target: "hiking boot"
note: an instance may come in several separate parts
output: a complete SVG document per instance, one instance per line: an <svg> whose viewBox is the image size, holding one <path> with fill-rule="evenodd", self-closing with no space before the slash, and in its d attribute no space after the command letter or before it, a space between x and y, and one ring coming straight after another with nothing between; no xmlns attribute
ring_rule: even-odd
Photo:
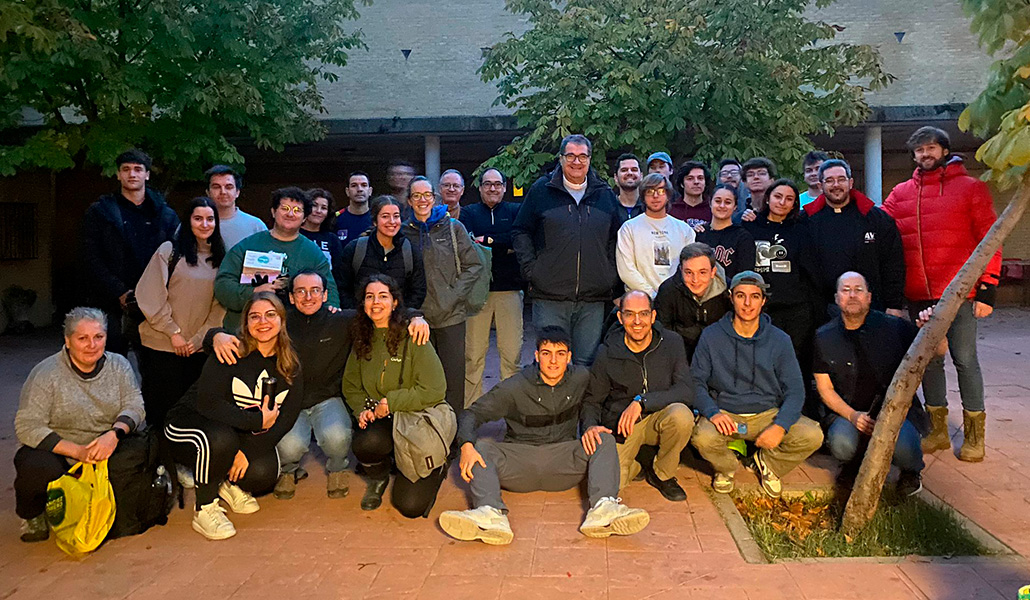
<svg viewBox="0 0 1030 600"><path fill-rule="evenodd" d="M490 506L482 506L474 509L461 511L444 511L439 518L440 526L447 534L456 539L465 541L480 540L489 545L506 545L512 542L513 534L507 516L499 510Z"/></svg>
<svg viewBox="0 0 1030 600"><path fill-rule="evenodd" d="M841 488L850 490L853 489L860 469L861 463L860 461L851 461L842 465L841 469L836 478L836 485Z"/></svg>
<svg viewBox="0 0 1030 600"><path fill-rule="evenodd" d="M223 481L220 485L218 491L219 497L226 501L232 511L238 514L251 514L257 512L260 508L256 499L250 494L241 489L240 487L227 481Z"/></svg>
<svg viewBox="0 0 1030 600"><path fill-rule="evenodd" d="M942 407L926 406L931 420L931 432L921 441L921 447L924 454L930 454L937 451L951 448L951 443L948 431L948 411L947 407Z"/></svg>
<svg viewBox="0 0 1030 600"><path fill-rule="evenodd" d="M716 473L713 479L712 488L718 493L729 494L735 489L734 476L736 474L730 473Z"/></svg>
<svg viewBox="0 0 1030 600"><path fill-rule="evenodd" d="M176 464L176 474L178 482L183 489L193 489L195 486L195 480L193 471L184 465Z"/></svg>
<svg viewBox="0 0 1030 600"><path fill-rule="evenodd" d="M759 478L763 492L772 498L780 498L782 491L782 484L780 479L771 469L765 461L763 451L760 450L754 454L754 464L756 473Z"/></svg>
<svg viewBox="0 0 1030 600"><path fill-rule="evenodd" d="M687 499L686 493L678 483L676 478L672 477L666 480L660 480L652 468L645 469L645 478L648 484L657 489L662 495L666 499L673 502L684 501Z"/></svg>
<svg viewBox="0 0 1030 600"><path fill-rule="evenodd" d="M361 501L360 506L362 510L369 511L375 510L381 506L383 496L389 482L389 476L379 479L369 479L367 488Z"/></svg>
<svg viewBox="0 0 1030 600"><path fill-rule="evenodd" d="M22 532L20 536L20 540L27 543L44 541L48 539L49 535L49 528L44 512L37 517L23 521L22 526Z"/></svg>
<svg viewBox="0 0 1030 600"><path fill-rule="evenodd" d="M283 472L279 477L273 491L274 497L281 500L286 500L291 499L295 496L296 488L296 477L295 473L287 473Z"/></svg>
<svg viewBox="0 0 1030 600"><path fill-rule="evenodd" d="M196 511L192 523L193 529L209 540L221 540L229 538L236 534L235 527L225 514L226 510L220 506L218 498Z"/></svg>
<svg viewBox="0 0 1030 600"><path fill-rule="evenodd" d="M334 499L342 498L348 495L349 489L346 479L346 471L340 471L338 472L329 472L327 482L327 494L329 498Z"/></svg>
<svg viewBox="0 0 1030 600"><path fill-rule="evenodd" d="M630 508L621 504L618 498L606 497L600 499L587 513L580 530L585 536L593 538L605 538L614 534L619 535L629 535L637 533L645 528L649 522L649 515L645 510Z"/></svg>
<svg viewBox="0 0 1030 600"><path fill-rule="evenodd" d="M984 411L967 411L963 410L963 420L964 442L960 449L958 459L967 462L980 462L984 460L985 452L984 440L985 432L985 422L986 416Z"/></svg>
<svg viewBox="0 0 1030 600"><path fill-rule="evenodd" d="M899 495L907 497L915 495L922 490L921 476L919 472L906 472L902 471L896 485L896 490Z"/></svg>

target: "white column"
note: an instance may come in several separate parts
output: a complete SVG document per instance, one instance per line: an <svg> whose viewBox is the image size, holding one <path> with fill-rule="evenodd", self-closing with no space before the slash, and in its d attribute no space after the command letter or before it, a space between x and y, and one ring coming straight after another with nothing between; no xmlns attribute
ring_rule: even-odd
<svg viewBox="0 0 1030 600"><path fill-rule="evenodd" d="M865 134L865 151L864 155L865 173L865 194L878 205L883 201L882 191L882 126L874 125L867 128Z"/></svg>
<svg viewBox="0 0 1030 600"><path fill-rule="evenodd" d="M425 153L425 175L435 186L439 180L441 169L440 146L440 137L435 135L428 135L424 137Z"/></svg>

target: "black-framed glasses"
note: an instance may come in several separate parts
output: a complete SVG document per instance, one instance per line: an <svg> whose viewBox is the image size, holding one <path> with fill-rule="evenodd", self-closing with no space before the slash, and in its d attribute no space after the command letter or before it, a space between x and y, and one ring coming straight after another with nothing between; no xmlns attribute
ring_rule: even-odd
<svg viewBox="0 0 1030 600"><path fill-rule="evenodd" d="M567 162L578 163L588 163L590 159L591 155L589 154L577 154L569 153L562 155Z"/></svg>

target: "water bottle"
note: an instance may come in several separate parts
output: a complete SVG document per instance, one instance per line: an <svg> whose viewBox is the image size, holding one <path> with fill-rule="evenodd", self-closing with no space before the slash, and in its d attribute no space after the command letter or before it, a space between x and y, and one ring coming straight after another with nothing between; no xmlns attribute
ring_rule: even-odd
<svg viewBox="0 0 1030 600"><path fill-rule="evenodd" d="M171 480L164 465L159 465L156 470L156 476L152 487L159 489L164 489L167 495L171 497L173 490Z"/></svg>

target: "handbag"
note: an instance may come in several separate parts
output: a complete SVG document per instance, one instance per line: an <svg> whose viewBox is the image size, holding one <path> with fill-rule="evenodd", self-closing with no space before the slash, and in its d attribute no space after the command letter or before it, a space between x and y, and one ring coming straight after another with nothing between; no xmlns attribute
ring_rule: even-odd
<svg viewBox="0 0 1030 600"><path fill-rule="evenodd" d="M79 556L93 551L104 541L114 521L116 510L115 501L108 475L108 464L105 460L93 465L79 462L59 478L49 483L47 489L46 517L55 534L58 547L69 555Z"/></svg>

